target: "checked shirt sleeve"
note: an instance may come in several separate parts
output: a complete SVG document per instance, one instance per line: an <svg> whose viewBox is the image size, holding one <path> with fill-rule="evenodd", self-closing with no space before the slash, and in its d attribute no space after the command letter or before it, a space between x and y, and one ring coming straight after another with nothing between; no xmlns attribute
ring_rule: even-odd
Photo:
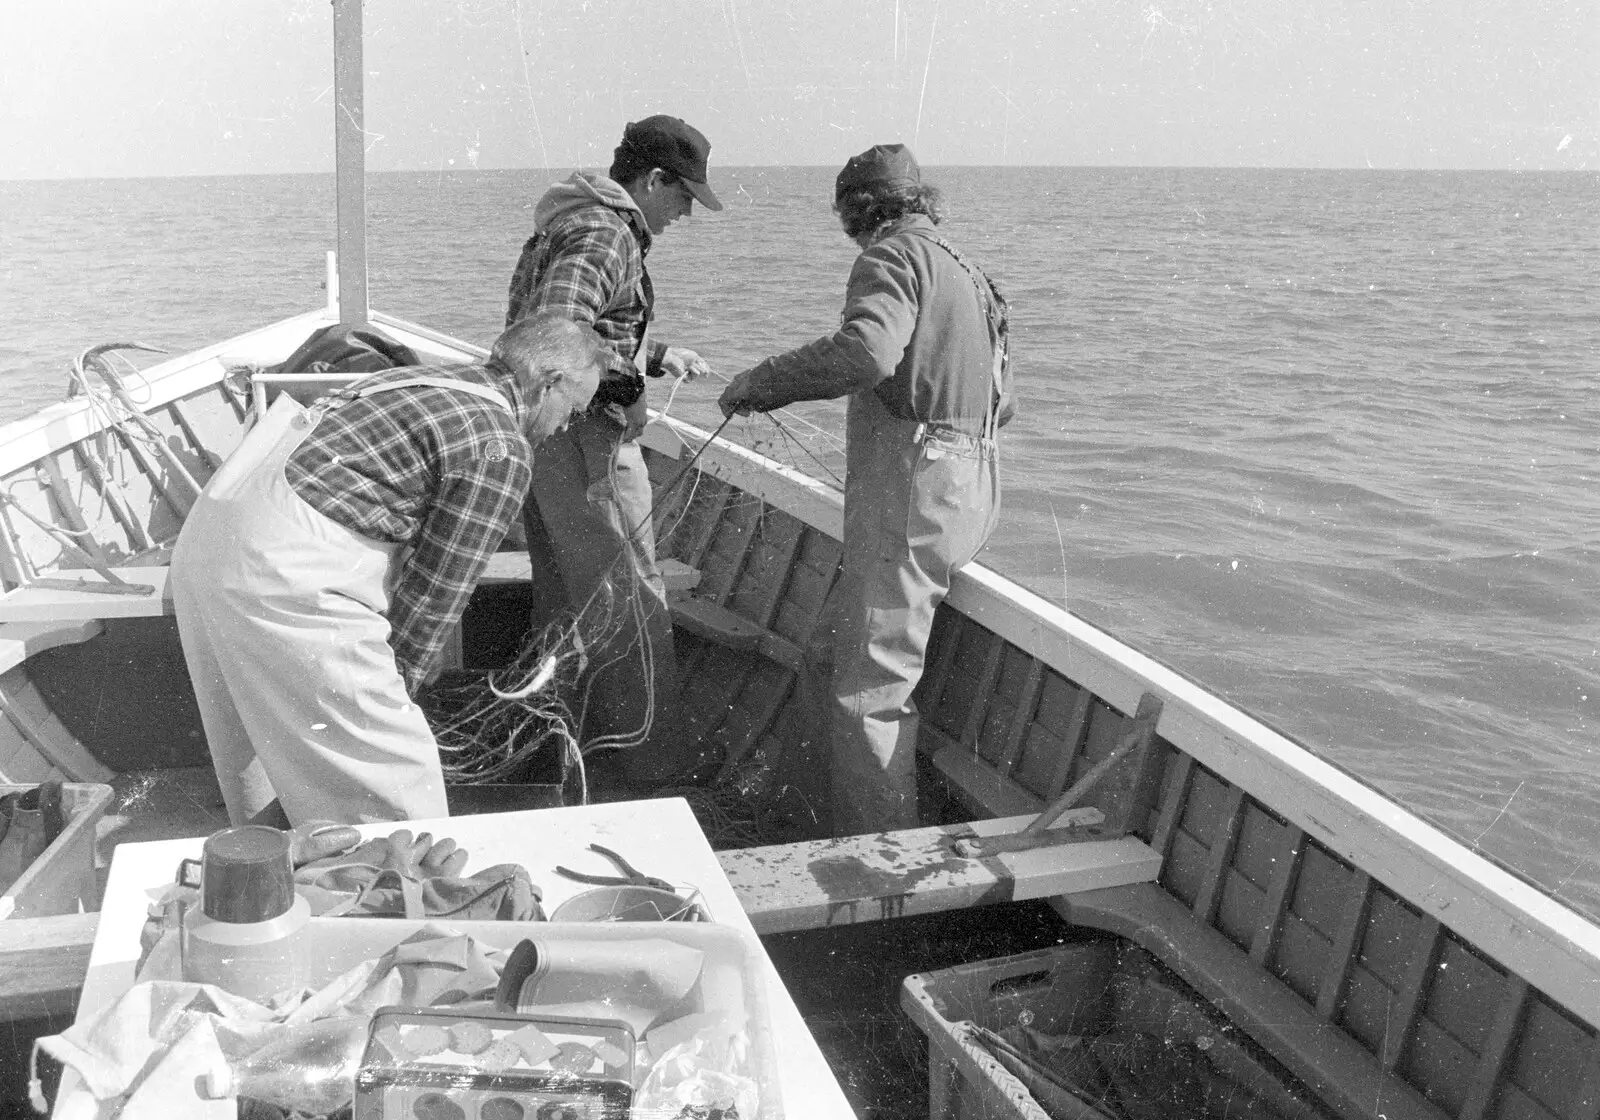
<svg viewBox="0 0 1600 1120"><path fill-rule="evenodd" d="M513 286L513 322L550 308L579 324L594 327L606 343L606 368L594 398L597 403L633 404L644 391L643 381L632 361L637 342L631 331L620 337L605 314L621 293L631 293L638 280L631 263L639 253L634 235L625 223L598 221L572 224L550 231L554 243L544 248L550 262L536 284L530 284L520 300Z"/></svg>
<svg viewBox="0 0 1600 1120"><path fill-rule="evenodd" d="M482 456L470 438L444 453L438 490L417 532L389 608L390 641L408 690L413 696L436 670L451 632L460 619L479 577L520 510L532 477L525 452L514 451L508 457L492 462Z"/></svg>

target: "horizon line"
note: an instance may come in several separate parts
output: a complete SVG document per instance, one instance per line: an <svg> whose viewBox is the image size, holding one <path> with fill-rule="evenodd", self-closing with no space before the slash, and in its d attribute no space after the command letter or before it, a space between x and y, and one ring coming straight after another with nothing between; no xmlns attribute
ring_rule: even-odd
<svg viewBox="0 0 1600 1120"><path fill-rule="evenodd" d="M1478 167L1225 164L1044 164L922 163L924 170L977 170L1000 171L1079 170L1151 171L1390 172L1547 174L1600 173L1583 165L1575 168L1517 167ZM167 174L103 174L0 177L0 183L29 183L248 178L299 176L333 178L336 172L331 168L323 170L230 171L222 172L182 172ZM365 171L366 176L479 174L513 172L567 173L591 169L576 164L544 168L532 166L415 168L397 168ZM712 168L712 175L759 170L810 170L836 172L836 164L766 164L730 164Z"/></svg>

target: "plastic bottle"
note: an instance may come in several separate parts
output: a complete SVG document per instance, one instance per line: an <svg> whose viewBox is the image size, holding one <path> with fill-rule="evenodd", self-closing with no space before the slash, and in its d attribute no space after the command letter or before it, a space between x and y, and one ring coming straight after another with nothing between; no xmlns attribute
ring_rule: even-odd
<svg viewBox="0 0 1600 1120"><path fill-rule="evenodd" d="M354 1097L356 1076L365 1043L369 1021L361 1016L324 1019L290 1028L261 1047L223 1069L211 1071L203 1079L208 1099L247 1098L285 1108L322 1116L350 1104Z"/></svg>

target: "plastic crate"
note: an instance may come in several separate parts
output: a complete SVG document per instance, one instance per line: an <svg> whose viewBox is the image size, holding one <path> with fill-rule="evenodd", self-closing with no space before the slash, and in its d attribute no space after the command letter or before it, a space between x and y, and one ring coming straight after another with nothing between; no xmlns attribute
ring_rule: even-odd
<svg viewBox="0 0 1600 1120"><path fill-rule="evenodd" d="M1125 1025L1176 1042L1196 1045L1209 1063L1282 1115L1300 1120L1326 1115L1311 1094L1214 1008L1206 1004L1145 951L1120 938L1108 938L963 965L908 977L902 984L901 1006L929 1039L929 1120L1052 1120L1052 1114L997 1058L967 1038L966 1020L997 1032L1020 1022L1046 1034L1099 1035ZM1054 1116L1088 1120L1101 1115L1091 1103L1056 1097L1050 1101Z"/></svg>
<svg viewBox="0 0 1600 1120"><path fill-rule="evenodd" d="M64 819L62 832L0 897L12 901L12 920L97 910L100 904L95 862L96 829L113 795L111 786L97 783L63 783L61 799ZM0 795L32 789L32 785L0 785Z"/></svg>

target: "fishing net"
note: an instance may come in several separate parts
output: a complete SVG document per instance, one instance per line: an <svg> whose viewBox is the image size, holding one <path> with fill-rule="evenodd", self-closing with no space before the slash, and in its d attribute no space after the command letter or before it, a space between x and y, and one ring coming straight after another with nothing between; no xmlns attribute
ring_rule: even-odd
<svg viewBox="0 0 1600 1120"><path fill-rule="evenodd" d="M446 674L421 700L438 739L446 782L452 787L488 787L529 783L563 787L563 800L587 802L596 792L591 781L592 764L603 753L632 750L649 739L657 705L649 695L636 726L584 739L592 683L613 664L626 659L628 676L653 687L655 650L644 617L647 592L626 553L621 551L604 581L583 607L524 637L504 665L489 672ZM716 758L656 794L685 797L714 848L753 847L783 838L783 823L773 804L782 794L775 751L752 743L735 758ZM716 424L712 439L723 435L796 470L840 483L842 442L828 427L787 411L784 416L762 415ZM708 477L695 467L704 443L665 481L659 479L650 516L660 555L673 555L679 533L696 533L697 498ZM752 531L761 538L764 503L755 495L734 492L722 500L722 516L743 522L754 516ZM704 671L689 652L680 670ZM705 411L711 401L686 402L687 411ZM703 737L690 720L684 732ZM716 385L698 395L714 395Z"/></svg>
<svg viewBox="0 0 1600 1120"><path fill-rule="evenodd" d="M627 613L638 637L612 660L640 647L648 670L649 634L639 625L637 595L619 595L615 585L630 582L631 570L621 559L582 609L533 632L509 664L487 673L454 673L442 676L421 700L438 742L446 784L460 786L529 783L575 784L578 801L588 801L585 755L619 743L579 744L588 684L608 663L594 663L589 651L607 647L625 625L618 612ZM620 740L623 747L642 741L649 731L652 705L646 704L645 722Z"/></svg>

